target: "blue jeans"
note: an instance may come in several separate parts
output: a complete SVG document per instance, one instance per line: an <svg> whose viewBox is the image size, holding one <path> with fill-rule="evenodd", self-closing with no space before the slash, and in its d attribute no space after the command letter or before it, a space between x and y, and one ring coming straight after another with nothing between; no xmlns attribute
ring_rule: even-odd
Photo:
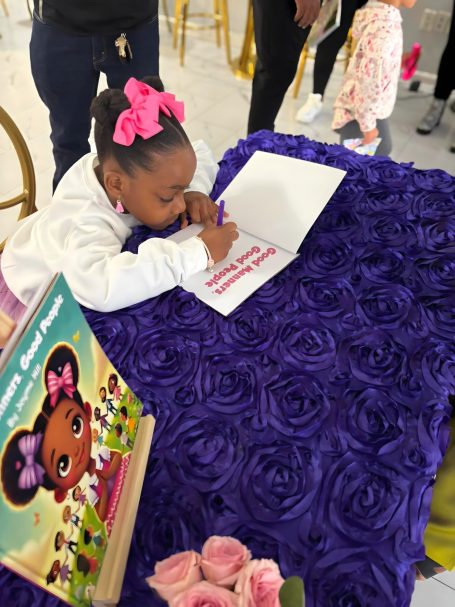
<svg viewBox="0 0 455 607"><path fill-rule="evenodd" d="M90 107L92 99L96 96L100 72L105 72L109 88L122 88L130 77L142 78L147 75L159 75L159 39L158 16L150 22L126 32L134 56L130 62L122 63L118 56L118 50L115 46L115 40L121 32L111 35L77 36L52 25L40 21L35 14L30 45L31 70L40 97L49 110L51 129L51 138L56 169L53 181L54 190L64 174L77 160L90 151L88 140L91 126Z"/></svg>

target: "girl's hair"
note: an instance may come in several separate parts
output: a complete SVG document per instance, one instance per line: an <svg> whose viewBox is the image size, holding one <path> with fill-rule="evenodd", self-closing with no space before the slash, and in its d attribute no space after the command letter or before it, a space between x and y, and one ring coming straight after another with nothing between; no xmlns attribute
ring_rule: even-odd
<svg viewBox="0 0 455 607"><path fill-rule="evenodd" d="M120 414L126 417L128 416L128 414L126 406L122 406L120 409Z"/></svg>
<svg viewBox="0 0 455 607"><path fill-rule="evenodd" d="M1 477L4 494L9 501L18 506L24 506L33 499L40 485L48 490L55 490L56 486L45 472L41 483L27 489L19 488L19 481L20 471L25 464L25 458L19 448L19 442L22 437L40 434L44 435L49 419L62 399L67 397L64 391L60 390L54 407L51 406L49 392L45 396L40 412L36 418L31 432L23 428L17 431L10 439L5 449L1 465ZM79 369L75 353L69 346L59 345L50 355L44 370L44 382L47 390L47 379L49 370L61 376L65 364L70 363L73 379L73 385L77 387L79 375ZM83 409L83 402L81 396L76 388L71 399ZM34 457L36 463L43 466L40 446Z"/></svg>
<svg viewBox="0 0 455 607"><path fill-rule="evenodd" d="M91 114L95 121L94 133L97 152L101 164L109 157L114 158L125 173L130 176L134 175L137 168L152 172L154 167L153 155L167 155L179 148L190 145L189 139L180 123L171 112L170 118L160 111L158 121L164 130L145 140L137 134L131 146L126 146L113 142L113 136L117 120L121 112L130 108L130 103L125 93L119 89L105 89L93 101L91 105ZM164 89L162 81L158 76L147 76L141 80L158 91L163 93Z"/></svg>

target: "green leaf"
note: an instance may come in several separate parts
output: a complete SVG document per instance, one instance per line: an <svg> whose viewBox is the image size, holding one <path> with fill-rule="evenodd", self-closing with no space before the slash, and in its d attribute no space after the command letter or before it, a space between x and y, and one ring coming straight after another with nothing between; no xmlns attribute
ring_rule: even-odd
<svg viewBox="0 0 455 607"><path fill-rule="evenodd" d="M305 602L304 597L304 589L303 580L299 577L293 576L288 578L282 586L279 592L279 596L281 607L304 607Z"/></svg>

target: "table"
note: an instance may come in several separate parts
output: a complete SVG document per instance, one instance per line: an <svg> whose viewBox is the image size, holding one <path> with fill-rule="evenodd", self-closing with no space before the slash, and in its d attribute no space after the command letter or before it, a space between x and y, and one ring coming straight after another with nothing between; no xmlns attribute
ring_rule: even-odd
<svg viewBox="0 0 455 607"><path fill-rule="evenodd" d="M347 175L301 246L299 259L255 293L228 318L224 318L179 288L147 302L110 314L85 311L90 324L121 375L158 420L144 485L120 607L160 606L144 582L157 560L183 549L198 549L210 534L231 534L247 544L255 557L276 558L285 577L295 573L305 578L307 606L367 605L373 607L408 605L416 577L411 563L424 557L423 534L428 517L433 479L448 442L449 396L455 389L455 178L440 170L423 171L382 158L361 157L339 146L314 143L305 137L258 132L225 153L213 193L216 197L257 149L314 161L347 170ZM58 602L2 570L0 580L3 607L37 604L48 607ZM151 230L138 228L126 246L134 252Z"/></svg>

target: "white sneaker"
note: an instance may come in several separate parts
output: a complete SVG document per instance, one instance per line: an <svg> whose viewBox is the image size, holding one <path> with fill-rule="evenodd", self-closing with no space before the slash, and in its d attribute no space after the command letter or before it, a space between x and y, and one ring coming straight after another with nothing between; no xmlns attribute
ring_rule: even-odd
<svg viewBox="0 0 455 607"><path fill-rule="evenodd" d="M321 111L323 106L321 94L312 94L310 93L305 103L298 111L295 118L299 122L308 124L312 122Z"/></svg>

